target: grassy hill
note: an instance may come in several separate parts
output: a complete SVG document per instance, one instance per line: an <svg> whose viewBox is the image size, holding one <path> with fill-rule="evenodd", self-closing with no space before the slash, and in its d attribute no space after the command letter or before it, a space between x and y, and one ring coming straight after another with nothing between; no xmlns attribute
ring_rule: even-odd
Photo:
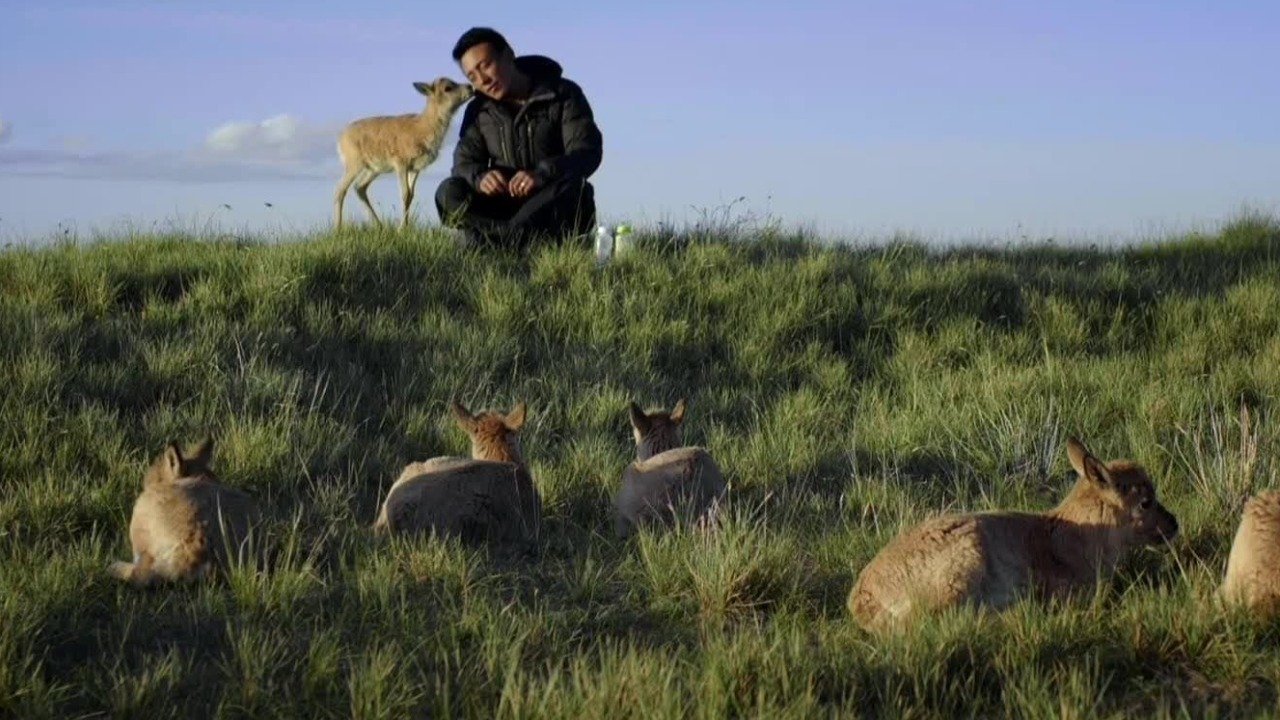
<svg viewBox="0 0 1280 720"><path fill-rule="evenodd" d="M169 236L0 252L0 716L271 717L479 717L1148 716L1269 712L1280 702L1280 633L1203 604L1221 576L1242 498L1276 482L1280 385L1280 224L1244 217L1219 233L1115 250L1051 247L933 250L911 242L838 249L767 234L735 243L699 236L679 244L648 236L636 256L597 271L587 248L544 249L527 258L463 251L437 235L364 232L294 243L208 242ZM947 508L1050 507L1072 482L1064 439L1077 433L1100 458L1129 457L1145 464L1183 530L1172 549L1138 552L1094 598L1056 611L1024 603L999 618L947 615L898 640L877 641L856 629L843 605L856 571L901 527ZM521 441L547 508L543 555L530 563L423 538L379 541L367 532L386 489L405 463L470 448L446 412L453 397L476 409L530 405ZM134 592L106 577L108 562L128 557L127 524L144 468L169 440L194 441L209 431L217 435L215 466L227 483L255 492L272 519L273 562L264 573L238 567L228 584ZM731 484L731 509L718 533L647 533L626 543L613 539L609 500L633 451L625 406L667 407L687 396L686 441L712 449Z"/></svg>

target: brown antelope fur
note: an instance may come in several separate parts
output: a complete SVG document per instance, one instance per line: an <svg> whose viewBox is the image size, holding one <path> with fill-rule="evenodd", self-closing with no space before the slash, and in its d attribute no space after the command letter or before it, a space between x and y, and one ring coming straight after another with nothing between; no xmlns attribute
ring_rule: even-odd
<svg viewBox="0 0 1280 720"><path fill-rule="evenodd" d="M402 228L408 225L410 209L419 173L437 159L451 121L458 108L474 95L472 85L457 83L446 77L440 77L430 83L413 82L415 89L427 97L426 106L420 113L366 117L349 123L341 132L337 144L337 152L345 169L335 191L334 204L335 227L341 229L344 199L349 187L354 183L356 195L376 224L382 224L367 196L368 188L376 177L393 171L399 180L402 208Z"/></svg>
<svg viewBox="0 0 1280 720"><path fill-rule="evenodd" d="M520 402L507 414L491 411L474 414L455 401L450 408L456 424L469 435L471 443L471 458L445 456L407 465L389 491L373 527L375 532L396 534L430 531L442 536L457 536L468 542L480 540L535 542L540 533L542 514L541 499L522 455L518 433L526 418L526 403Z"/></svg>
<svg viewBox="0 0 1280 720"><path fill-rule="evenodd" d="M1063 597L1093 587L1099 577L1109 577L1127 550L1137 546L1167 542L1179 531L1176 519L1156 498L1155 488L1142 467L1126 459L1102 463L1073 437L1067 442L1067 454L1078 478L1069 495L1053 509L1042 513L1003 511L945 515L926 520L892 540L861 571L848 596L847 607L859 625L873 632L906 626L918 616L964 605L999 611L1026 594L1043 598Z"/></svg>
<svg viewBox="0 0 1280 720"><path fill-rule="evenodd" d="M1261 619L1273 618L1280 609L1280 490L1268 490L1256 494L1245 503L1240 522L1229 553L1224 580L1218 590L1218 597L1226 606L1241 607Z"/></svg>
<svg viewBox="0 0 1280 720"><path fill-rule="evenodd" d="M129 532L133 554L133 562L114 561L107 570L113 577L142 587L157 582L201 579L228 568L231 557L242 553L250 532L261 520L261 512L249 493L222 484L211 468L214 441L207 438L185 454L176 443L170 443L144 473L142 491L134 504Z"/></svg>
<svg viewBox="0 0 1280 720"><path fill-rule="evenodd" d="M713 516L726 491L726 485L719 467L710 453L702 447L683 446L679 431L686 408L685 398L680 398L669 413L661 410L647 413L632 401L629 406L629 415L636 445L636 459L624 469L620 488L614 496L615 530L618 537L626 537L637 531L640 526L656 522L671 524L679 511L689 511L695 520L704 521Z"/></svg>

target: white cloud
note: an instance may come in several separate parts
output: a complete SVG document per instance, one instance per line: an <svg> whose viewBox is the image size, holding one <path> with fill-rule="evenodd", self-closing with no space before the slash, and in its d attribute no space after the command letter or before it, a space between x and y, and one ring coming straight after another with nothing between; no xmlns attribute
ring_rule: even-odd
<svg viewBox="0 0 1280 720"><path fill-rule="evenodd" d="M90 148L82 138L68 139L56 147L0 147L0 174L9 175L98 179L149 180L190 183L266 180L336 180L341 173L335 145L340 126L309 122L289 114L279 114L258 122L235 121L218 125L204 137L200 144L185 150L115 151ZM438 162L427 173L447 173L447 162Z"/></svg>
<svg viewBox="0 0 1280 720"><path fill-rule="evenodd" d="M226 123L216 128L205 137L204 148L215 157L227 159L241 159L255 161L318 161L336 157L336 139L339 129L304 122L289 114L279 114L256 123L239 121Z"/></svg>
<svg viewBox="0 0 1280 720"><path fill-rule="evenodd" d="M0 144L4 143L12 136L12 125L0 117Z"/></svg>
<svg viewBox="0 0 1280 720"><path fill-rule="evenodd" d="M2 148L0 152L0 174L85 179L151 180L194 183L211 182L234 182L263 179L282 180L308 180L333 179L337 177L336 169L312 162L253 161L244 159L212 157L202 152L122 152L49 149Z"/></svg>
<svg viewBox="0 0 1280 720"><path fill-rule="evenodd" d="M179 183L235 182L259 180L323 180L336 182L341 173L335 142L342 125L310 122L289 114L279 114L257 122L235 121L220 124L206 134L199 144L184 150L135 150L113 151L90 146L85 138L64 138L57 146L37 147L0 147L0 175L56 177L87 179L154 180ZM426 177L444 177L449 171L451 146L447 141L439 160L427 169Z"/></svg>

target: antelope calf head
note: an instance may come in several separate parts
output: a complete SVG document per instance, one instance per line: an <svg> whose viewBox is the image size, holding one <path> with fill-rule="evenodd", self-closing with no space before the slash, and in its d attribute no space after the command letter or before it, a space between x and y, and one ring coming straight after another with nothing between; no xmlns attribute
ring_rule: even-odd
<svg viewBox="0 0 1280 720"><path fill-rule="evenodd" d="M458 83L446 76L441 76L430 82L415 81L412 86L428 99L428 108L435 107L437 111L452 115L464 103L471 99L474 95L474 88L470 84Z"/></svg>
<svg viewBox="0 0 1280 720"><path fill-rule="evenodd" d="M659 410L647 413L634 402L629 404L629 415L637 450L637 460L644 461L662 452L682 446L680 427L683 420L686 406L686 398L679 398L670 412Z"/></svg>
<svg viewBox="0 0 1280 720"><path fill-rule="evenodd" d="M475 414L456 401L451 404L451 411L456 423L470 437L472 458L515 462L519 464L523 463L518 432L525 422L527 406L523 401L518 402L512 410L505 414L491 410Z"/></svg>
<svg viewBox="0 0 1280 720"><path fill-rule="evenodd" d="M170 442L146 470L143 477L143 488L154 485L170 483L182 478L203 476L216 479L212 466L212 459L214 444L212 437L208 437L185 451L175 442Z"/></svg>
<svg viewBox="0 0 1280 720"><path fill-rule="evenodd" d="M1095 457L1076 438L1069 438L1067 445L1068 459L1079 476L1076 487L1067 501L1096 502L1105 507L1111 514L1110 522L1126 532L1126 545L1158 545L1173 540L1179 529L1177 518L1158 500L1154 486L1142 465L1126 459L1113 460L1105 463Z"/></svg>

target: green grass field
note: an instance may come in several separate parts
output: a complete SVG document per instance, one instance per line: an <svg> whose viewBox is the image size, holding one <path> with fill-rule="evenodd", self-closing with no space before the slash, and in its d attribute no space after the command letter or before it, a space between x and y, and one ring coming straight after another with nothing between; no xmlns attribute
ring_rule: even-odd
<svg viewBox="0 0 1280 720"><path fill-rule="evenodd" d="M290 243L216 242L164 236L0 252L0 717L277 717L1194 717L1271 715L1280 707L1280 628L1222 614L1206 603L1221 575L1244 496L1276 482L1280 385L1280 223L1246 215L1218 233L1108 250L1047 246L934 250L909 242L832 248L767 232L736 242L697 235L677 244L649 235L634 257L596 271L589 248L543 248L526 259L461 250L435 233L356 232ZM1064 441L1074 433L1102 458L1130 457L1146 465L1182 532L1173 547L1136 552L1094 596L1058 609L1023 603L1002 615L945 614L903 637L878 641L853 625L844 602L856 572L899 528L945 509L1050 508L1072 482ZM446 411L452 397L477 410L529 403L522 444L546 503L542 555L526 562L430 538L378 540L367 531L386 489L405 463L470 447ZM216 467L225 482L254 492L271 519L269 564L236 567L228 583L134 591L108 578L107 564L130 555L126 529L144 468L169 440L190 441L217 433ZM609 501L633 452L626 403L665 408L687 396L685 440L712 450L731 484L729 509L717 533L646 533L625 543L614 539Z"/></svg>

